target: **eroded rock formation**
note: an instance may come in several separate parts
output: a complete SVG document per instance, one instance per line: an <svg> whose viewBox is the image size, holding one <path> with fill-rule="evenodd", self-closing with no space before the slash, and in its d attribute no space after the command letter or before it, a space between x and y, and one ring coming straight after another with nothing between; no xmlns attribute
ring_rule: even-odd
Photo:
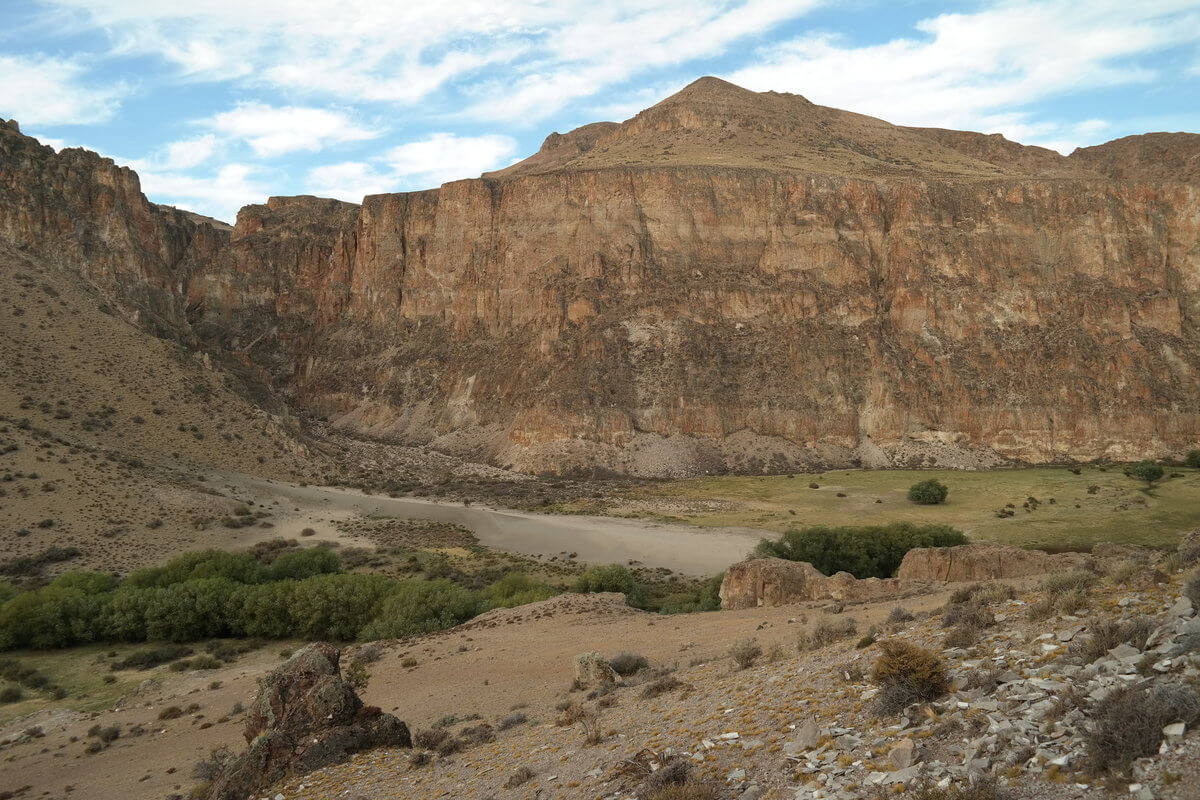
<svg viewBox="0 0 1200 800"><path fill-rule="evenodd" d="M1055 554L1012 546L992 544L969 544L951 547L919 548L909 550L905 555L897 572L898 579L948 582L977 581L1023 577L1083 568L1090 557L1082 553L1063 553Z"/></svg>
<svg viewBox="0 0 1200 800"><path fill-rule="evenodd" d="M1200 441L1200 135L1132 137L1066 156L981 134L901 127L776 93L753 93L714 79L704 79L623 124L596 124L548 139L540 153L506 170L423 192L369 196L359 206L314 198L278 198L243 210L226 246L220 231L136 202L136 179L108 163L77 179L72 171L83 155L4 150L0 180L99 197L81 207L88 225L102 225L111 206L122 249L140 253L128 278L79 236L69 245L113 291L150 306L143 284L207 346L235 352L264 370L290 402L347 428L531 471L609 470L654 475L832 465L983 465L1005 460L1123 459L1178 454ZM39 204L25 187L0 229L33 246L75 217L71 208L32 228L20 220Z"/></svg>
<svg viewBox="0 0 1200 800"><path fill-rule="evenodd" d="M748 559L730 566L725 572L719 594L722 609L739 609L790 604L808 601L868 602L896 596L926 586L921 582L903 582L897 579L857 578L847 572L839 572L832 576L823 575L809 563L768 557Z"/></svg>
<svg viewBox="0 0 1200 800"><path fill-rule="evenodd" d="M302 648L261 682L260 691L248 713L245 734L249 749L228 762L207 790L207 800L241 800L288 775L302 775L325 766L343 761L356 752L378 747L411 747L411 738L406 724L376 707L365 707L348 682L340 674L338 649L319 642Z"/></svg>

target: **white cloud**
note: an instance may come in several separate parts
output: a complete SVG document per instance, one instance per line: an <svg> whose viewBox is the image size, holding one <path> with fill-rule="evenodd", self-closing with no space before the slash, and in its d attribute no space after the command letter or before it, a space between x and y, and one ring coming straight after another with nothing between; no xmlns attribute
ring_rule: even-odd
<svg viewBox="0 0 1200 800"><path fill-rule="evenodd" d="M0 116L17 119L21 124L55 125L69 125L99 123L110 119L118 108L125 89L120 85L101 87L81 83L87 69L79 62L40 56L25 57L0 54L0 82Z"/></svg>
<svg viewBox="0 0 1200 800"><path fill-rule="evenodd" d="M474 137L464 137L446 133L435 133L425 139L400 145L387 151L383 157L393 173L409 182L426 186L436 185L453 180L478 177L481 172L501 166L515 155L517 144L511 137L499 135L486 135Z"/></svg>
<svg viewBox="0 0 1200 800"><path fill-rule="evenodd" d="M203 123L221 134L244 141L261 157L274 157L297 151L317 151L330 144L368 140L378 137L381 132L358 125L342 112L319 108L288 106L278 107L257 103L243 103L229 111L219 113Z"/></svg>
<svg viewBox="0 0 1200 800"><path fill-rule="evenodd" d="M1200 4L1194 0L1137 3L1097 0L1085 4L1059 0L1039 3L1006 3L977 13L943 14L917 24L922 37L896 39L882 44L855 47L832 35L806 35L760 51L761 64L732 72L728 79L752 89L795 91L818 103L870 114L899 124L975 129L1002 133L1012 139L1069 149L1099 132L1094 126L1079 129L1038 122L1018 109L1071 91L1144 83L1155 80L1154 72L1135 63L1135 58L1199 38Z"/></svg>
<svg viewBox="0 0 1200 800"><path fill-rule="evenodd" d="M344 162L344 163L322 166L310 170L307 177L307 192L320 196L333 198L358 203L366 195L383 193L395 190L397 183L395 177L381 172L371 164L360 162Z"/></svg>
<svg viewBox="0 0 1200 800"><path fill-rule="evenodd" d="M472 137L441 133L435 133L423 139L395 146L371 162L347 162L313 168L307 176L307 192L358 203L364 195L394 191L431 188L453 180L478 177L480 173L510 164L517 149L517 142L508 136L488 135Z"/></svg>
<svg viewBox="0 0 1200 800"><path fill-rule="evenodd" d="M255 166L235 163L222 166L209 176L190 175L163 169L149 163L135 160L128 163L139 175L144 193L155 202L166 203L231 222L236 218L237 211L244 205L264 202L271 193L269 187L254 177L257 170Z"/></svg>
<svg viewBox="0 0 1200 800"><path fill-rule="evenodd" d="M218 143L217 137L212 134L206 134L201 137L173 142L165 147L164 164L170 169L188 169L196 166L210 159L216 151Z"/></svg>
<svg viewBox="0 0 1200 800"><path fill-rule="evenodd" d="M50 146L56 151L60 151L68 147L77 146L68 144L66 140L60 138L45 136L34 132L22 131L27 135L37 140L40 144Z"/></svg>
<svg viewBox="0 0 1200 800"><path fill-rule="evenodd" d="M725 52L736 41L766 31L779 22L802 15L822 0L578 0L491 2L484 0L391 3L374 0L254 0L194 0L188 3L146 3L142 0L45 0L72 13L81 26L121 32L114 45L125 54L151 54L173 62L182 73L199 80L231 80L307 96L335 96L342 102L383 101L413 106L440 91L453 91L469 99L469 112L476 117L527 122L550 115L572 99L594 95L647 71Z"/></svg>

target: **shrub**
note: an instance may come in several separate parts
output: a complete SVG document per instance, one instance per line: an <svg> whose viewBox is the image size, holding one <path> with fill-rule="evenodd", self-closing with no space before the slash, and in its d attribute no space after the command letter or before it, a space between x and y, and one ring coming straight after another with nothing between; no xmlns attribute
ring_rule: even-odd
<svg viewBox="0 0 1200 800"><path fill-rule="evenodd" d="M879 643L880 654L872 670L872 680L882 688L879 697L879 711L884 714L896 713L914 702L932 701L946 693L949 681L943 661L937 654L902 640L893 639Z"/></svg>
<svg viewBox="0 0 1200 800"><path fill-rule="evenodd" d="M1200 468L1200 449L1194 449L1187 452L1185 459L1185 464L1190 467L1196 468Z"/></svg>
<svg viewBox="0 0 1200 800"><path fill-rule="evenodd" d="M548 599L559 594L558 590L543 582L522 573L513 572L507 575L488 586L483 592L483 603L486 608L509 608Z"/></svg>
<svg viewBox="0 0 1200 800"><path fill-rule="evenodd" d="M105 744L109 744L113 741L120 737L121 729L119 725L104 726L94 725L88 732L88 736L96 738Z"/></svg>
<svg viewBox="0 0 1200 800"><path fill-rule="evenodd" d="M78 547L69 547L51 546L32 556L22 556L0 562L0 574L18 577L26 577L39 574L45 566L70 560L78 557L83 553Z"/></svg>
<svg viewBox="0 0 1200 800"><path fill-rule="evenodd" d="M182 708L173 704L161 710L158 715L158 719L163 721L172 720L183 716L184 712Z"/></svg>
<svg viewBox="0 0 1200 800"><path fill-rule="evenodd" d="M572 591L582 593L615 592L625 594L627 603L632 606L639 607L646 604L646 591L628 568L618 563L604 566L592 566L587 568L576 580L572 586Z"/></svg>
<svg viewBox="0 0 1200 800"><path fill-rule="evenodd" d="M732 646L730 650L730 656L734 661L739 669L746 669L753 665L763 653L762 649L755 639L747 639L739 642Z"/></svg>
<svg viewBox="0 0 1200 800"><path fill-rule="evenodd" d="M962 623L953 627L946 635L944 639L944 643L947 647L956 648L968 648L973 646L978 642L981 637L981 630L978 626L968 623Z"/></svg>
<svg viewBox="0 0 1200 800"><path fill-rule="evenodd" d="M1072 642L1069 651L1072 655L1082 659L1085 664L1089 664L1106 655L1109 650L1122 644L1128 644L1140 650L1144 648L1153 630L1153 624L1148 618L1140 617L1122 623L1111 619L1093 619L1087 624L1090 635Z"/></svg>
<svg viewBox="0 0 1200 800"><path fill-rule="evenodd" d="M210 654L204 653L193 658L177 661L171 664L170 670L178 672L189 671L210 670L220 668L224 664L219 660Z"/></svg>
<svg viewBox="0 0 1200 800"><path fill-rule="evenodd" d="M800 651L819 649L835 642L852 637L857 631L857 623L855 619L848 617L843 619L824 618L818 621L810 631L801 634L798 645Z"/></svg>
<svg viewBox="0 0 1200 800"><path fill-rule="evenodd" d="M330 549L321 546L281 553L267 570L267 578L276 581L288 579L300 580L314 576L341 572L342 566L340 557Z"/></svg>
<svg viewBox="0 0 1200 800"><path fill-rule="evenodd" d="M999 787L994 778L987 776L971 782L956 781L944 788L928 781L923 781L909 788L903 795L910 800L1008 800L1012 795Z"/></svg>
<svg viewBox="0 0 1200 800"><path fill-rule="evenodd" d="M1156 753L1162 740L1164 726L1177 722L1183 722L1190 726L1200 719L1200 696L1194 688L1181 684L1159 684L1154 686L1130 685L1120 687L1097 703L1089 715L1090 725L1085 735L1091 767L1096 771L1127 773L1135 759Z"/></svg>
<svg viewBox="0 0 1200 800"><path fill-rule="evenodd" d="M907 494L907 499L915 503L923 505L934 505L943 503L948 496L949 488L936 479L928 479L919 482L910 487Z"/></svg>
<svg viewBox="0 0 1200 800"><path fill-rule="evenodd" d="M1098 582L1098 577L1093 573L1087 570L1078 569L1064 573L1053 575L1042 581L1042 588L1052 595L1058 595L1080 591L1087 592Z"/></svg>
<svg viewBox="0 0 1200 800"><path fill-rule="evenodd" d="M941 547L965 544L968 540L961 532L944 525L915 525L904 521L883 526L837 527L820 526L789 530L777 541L762 539L755 550L757 554L810 563L823 574L830 575L840 571L848 572L858 578L877 577L884 578L893 576L908 549L922 547Z"/></svg>
<svg viewBox="0 0 1200 800"><path fill-rule="evenodd" d="M527 766L521 766L512 773L505 782L504 787L507 789L513 789L519 787L533 778L537 773Z"/></svg>
<svg viewBox="0 0 1200 800"><path fill-rule="evenodd" d="M683 682L677 679L674 675L669 674L658 678L646 684L643 688L640 696L644 699L650 699L656 697L684 686Z"/></svg>
<svg viewBox="0 0 1200 800"><path fill-rule="evenodd" d="M528 721L527 715L521 712L516 712L506 716L497 723L496 729L502 731L524 724Z"/></svg>
<svg viewBox="0 0 1200 800"><path fill-rule="evenodd" d="M608 661L610 667L619 675L623 677L628 677L649 666L648 660L645 656L629 652L622 652Z"/></svg>
<svg viewBox="0 0 1200 800"><path fill-rule="evenodd" d="M330 639L348 641L357 638L368 620L372 618L381 601L395 589L396 583L380 575L360 574L341 574L337 575L324 575L297 582L293 594L291 613L296 622L296 634L310 640ZM384 626L382 635L372 638L384 638L388 636L385 620L375 619ZM397 621L397 628L402 626L404 618Z"/></svg>
<svg viewBox="0 0 1200 800"><path fill-rule="evenodd" d="M665 614L706 612L719 610L721 606L719 592L724 576L724 572L706 580L693 590L685 592L679 592L667 595L659 604L659 612Z"/></svg>
<svg viewBox="0 0 1200 800"><path fill-rule="evenodd" d="M1147 488L1152 488L1154 482L1162 477L1164 473L1163 467L1151 460L1144 460L1132 466L1127 473L1132 477L1145 481L1147 484Z"/></svg>
<svg viewBox="0 0 1200 800"><path fill-rule="evenodd" d="M183 645L165 645L131 653L123 659L112 664L110 669L115 670L135 669L144 670L189 656L192 652L191 648Z"/></svg>
<svg viewBox="0 0 1200 800"><path fill-rule="evenodd" d="M944 611L942 623L942 627L946 628L963 625L978 629L990 627L995 623L995 617L991 612L981 605L973 601L969 602L949 605Z"/></svg>
<svg viewBox="0 0 1200 800"><path fill-rule="evenodd" d="M437 751L451 736L450 732L444 727L435 727L433 728L416 730L412 736L413 747Z"/></svg>
<svg viewBox="0 0 1200 800"><path fill-rule="evenodd" d="M0 690L0 703L7 704L17 702L24 698L24 694L20 686L9 685Z"/></svg>
<svg viewBox="0 0 1200 800"><path fill-rule="evenodd" d="M886 621L889 624L903 624L911 621L915 618L912 613L903 607L897 606L890 611Z"/></svg>
<svg viewBox="0 0 1200 800"><path fill-rule="evenodd" d="M412 581L404 583L381 602L376 618L362 630L361 637L365 639L397 638L431 632L454 626L475 616L479 609L479 597L473 592L443 579L434 581Z"/></svg>
<svg viewBox="0 0 1200 800"><path fill-rule="evenodd" d="M719 795L715 787L708 783L690 781L686 783L667 786L644 795L645 800L717 800Z"/></svg>

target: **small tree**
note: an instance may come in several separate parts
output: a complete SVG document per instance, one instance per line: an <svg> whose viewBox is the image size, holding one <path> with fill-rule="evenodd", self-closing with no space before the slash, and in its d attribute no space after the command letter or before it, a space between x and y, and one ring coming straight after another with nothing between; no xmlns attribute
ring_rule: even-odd
<svg viewBox="0 0 1200 800"><path fill-rule="evenodd" d="M949 488L936 479L930 479L914 484L908 491L907 498L913 502L925 505L936 505L945 501L949 493Z"/></svg>
<svg viewBox="0 0 1200 800"><path fill-rule="evenodd" d="M1185 464L1190 467L1196 468L1200 468L1200 449L1193 449L1186 454L1185 459Z"/></svg>
<svg viewBox="0 0 1200 800"><path fill-rule="evenodd" d="M1163 467L1151 460L1145 460L1138 463L1131 468L1128 474L1140 480L1146 481L1148 489L1153 487L1154 482L1162 477L1164 473Z"/></svg>

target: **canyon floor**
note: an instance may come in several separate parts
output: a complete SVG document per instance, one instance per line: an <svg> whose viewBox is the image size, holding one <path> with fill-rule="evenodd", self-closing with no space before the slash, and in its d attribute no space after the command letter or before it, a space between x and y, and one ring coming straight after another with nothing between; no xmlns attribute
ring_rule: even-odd
<svg viewBox="0 0 1200 800"><path fill-rule="evenodd" d="M655 482L610 492L603 498L585 498L557 505L557 510L636 517L707 527L742 527L781 532L796 526L881 524L894 521L947 524L964 531L974 540L1054 550L1087 549L1100 541L1173 548L1180 532L1200 526L1200 470L1173 466L1152 489L1124 474L1121 465L1081 465L1073 467L1043 466L982 470L839 470L818 473L762 476L722 476ZM952 489L945 505L917 506L905 498L910 485L929 478L937 478ZM997 514L1006 509L1013 512L1010 517Z"/></svg>
<svg viewBox="0 0 1200 800"><path fill-rule="evenodd" d="M408 750L377 750L272 788L263 797L308 800L331 798L623 798L636 796L639 757L681 755L725 797L806 798L871 797L906 768L892 752L915 744L918 764L934 776L966 774L964 764L998 765L1013 798L1088 798L1109 796L1106 785L1124 793L1127 782L1145 784L1159 800L1193 800L1198 760L1195 739L1171 739L1162 756L1139 766L1138 778L1102 779L1086 770L1082 734L1085 710L1115 685L1150 679L1195 681L1197 654L1167 657L1177 641L1194 644L1195 617L1179 601L1180 581L1139 586L1132 570L1120 570L1098 580L1081 607L1043 617L1032 610L1053 594L1035 579L1011 582L1012 590L986 589L970 602L989 616L974 642L952 643L943 621L956 600L950 590L844 608L821 603L665 617L630 609L619 595L567 595L522 607L493 611L457 628L426 636L380 643L362 699L399 715L422 736L443 728L451 738L474 726L489 725L483 740L423 763ZM195 781L193 770L216 747L242 748L243 704L297 643L277 642L242 655L231 665L204 671L110 670L114 660L146 647L91 647L53 654L10 654L62 678L65 673L94 695L87 704L29 712L0 724L5 797L109 800L184 796ZM879 648L859 636L870 631L873 639L902 638L944 653L954 690L920 716L875 714L869 671ZM574 688L573 658L584 650L645 655L650 666L605 692ZM1139 620L1155 633L1130 657L1120 650L1080 669L1076 649L1106 623ZM599 713L599 740L589 742L569 714L582 707ZM753 638L763 653L746 669L730 658L733 644ZM797 645L821 624L844 630L816 647ZM101 748L93 732L115 726L120 735ZM525 768L529 780L512 786L509 776Z"/></svg>

